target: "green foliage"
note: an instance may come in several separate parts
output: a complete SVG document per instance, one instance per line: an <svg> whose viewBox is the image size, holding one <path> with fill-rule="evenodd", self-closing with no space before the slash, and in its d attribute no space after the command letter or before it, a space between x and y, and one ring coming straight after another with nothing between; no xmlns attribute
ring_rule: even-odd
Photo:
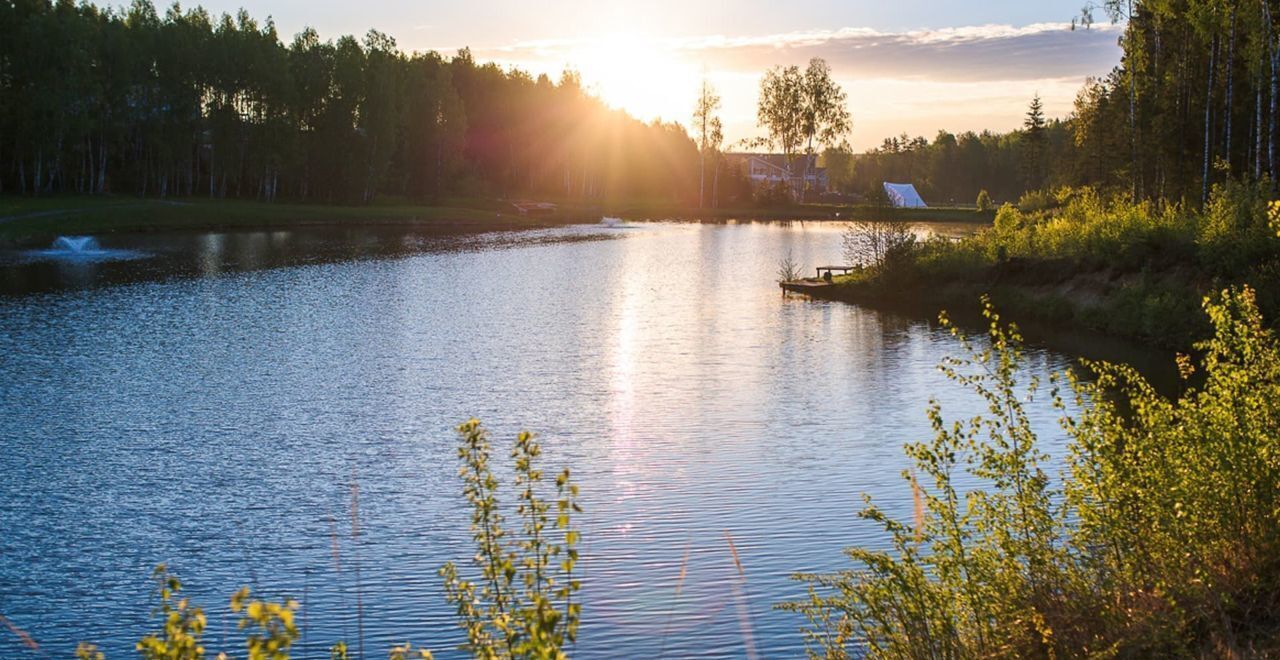
<svg viewBox="0 0 1280 660"><path fill-rule="evenodd" d="M406 643L402 646L393 647L389 653L389 660L433 660L433 653L423 649L413 649L411 644Z"/></svg>
<svg viewBox="0 0 1280 660"><path fill-rule="evenodd" d="M860 221L849 222L842 236L842 252L847 265L864 266L882 271L885 276L890 276L892 270L909 261L916 246L916 238L909 223L895 220L873 221Z"/></svg>
<svg viewBox="0 0 1280 660"><path fill-rule="evenodd" d="M1203 261L1213 274L1227 276L1244 272L1249 265L1265 258L1276 256L1278 242L1270 226L1268 210L1269 186L1265 181L1256 186L1233 180L1224 183L1214 187L1198 228L1196 239Z"/></svg>
<svg viewBox="0 0 1280 660"><path fill-rule="evenodd" d="M449 601L456 604L461 626L469 636L466 649L478 658L563 658L576 637L582 606L572 599L581 586L575 574L580 533L571 527L571 515L581 511L577 501L578 490L566 468L555 480L556 496L554 504L541 497L543 477L535 462L542 452L532 433L520 432L511 453L515 468L516 512L522 523L520 536L511 539L499 502L500 483L490 468L491 448L486 430L474 419L457 427L463 443L458 452L465 495L472 508L472 532L476 547L474 562L480 576L475 582L462 577L453 562L441 568Z"/></svg>
<svg viewBox="0 0 1280 660"><path fill-rule="evenodd" d="M477 584L462 577L452 561L441 568L448 600L458 608L459 624L469 635L465 649L478 658L526 658L543 660L568 658L567 649L576 640L582 605L573 600L581 585L576 572L581 536L571 523L574 515L581 512L577 485L571 481L569 469L562 470L554 480L555 499L544 498L544 475L536 465L542 451L533 434L521 431L512 449L517 503L514 512L521 522L519 535L508 533L499 501L500 483L489 467L490 449L487 432L473 419L457 427L462 443L458 451L464 495L472 507L472 534L478 548L474 560L481 576ZM199 660L206 656L202 638L208 620L202 610L180 595L182 583L161 564L153 573L164 629L139 641L135 647L145 660ZM287 660L299 632L294 620L299 604L292 599L277 603L252 599L248 587L240 589L230 600L230 611L242 615L237 628L246 631L247 660ZM433 653L406 643L389 649L389 660L431 660ZM102 660L103 655L93 644L81 643L75 652L78 660ZM331 660L347 660L349 646L340 640L329 649Z"/></svg>
<svg viewBox="0 0 1280 660"><path fill-rule="evenodd" d="M294 622L294 615L298 605L296 601L288 600L283 603L273 603L254 600L250 600L250 590L245 586L231 598L230 608L233 613L243 613L243 617L237 626L241 629L254 628L247 638L248 660L287 660L289 656L288 651L292 644L298 637L298 631Z"/></svg>
<svg viewBox="0 0 1280 660"><path fill-rule="evenodd" d="M959 240L932 240L916 244L893 274L870 272L862 280L862 290L873 293L903 286L903 273L911 274L909 284L927 293L958 284L980 293L1001 291L998 300L1012 310L1043 320L1075 319L1095 329L1184 349L1208 329L1197 310L1199 300L1212 288L1248 284L1255 288L1260 307L1270 317L1280 315L1280 223L1268 206L1269 183L1232 181L1214 186L1209 203L1201 212L1176 204L1135 203L1086 188L1037 193L1034 205L1023 199L1025 209L1006 204L998 210L992 227ZM1010 293L1027 300L1015 302Z"/></svg>
<svg viewBox="0 0 1280 660"><path fill-rule="evenodd" d="M160 564L153 572L153 579L156 584L156 594L161 602L156 612L163 618L163 632L142 638L136 645L136 649L144 660L198 660L204 657L205 650L201 640L207 621L202 609L193 606L187 598L181 596L182 584L177 577L169 573L165 564Z"/></svg>
<svg viewBox="0 0 1280 660"><path fill-rule="evenodd" d="M754 204L763 207L777 207L790 205L794 200L794 192L792 187L787 181L780 180L758 186L754 189L753 198Z"/></svg>
<svg viewBox="0 0 1280 660"><path fill-rule="evenodd" d="M851 129L852 123L847 107L847 95L832 78L830 66L822 58L812 58L804 70L797 66L776 67L766 72L761 81L757 112L758 124L768 132L767 145L775 147L784 154L790 167L795 156L801 153L811 156L816 153L815 147L834 147Z"/></svg>
<svg viewBox="0 0 1280 660"><path fill-rule="evenodd" d="M976 201L976 209L980 212L984 212L992 210L994 207L994 203L990 195L986 189L981 189L978 194Z"/></svg>
<svg viewBox="0 0 1280 660"><path fill-rule="evenodd" d="M1032 190L1023 194L1019 199L1017 206L1018 210L1024 213L1034 213L1048 210L1056 207L1056 200L1051 192L1044 190Z"/></svg>
<svg viewBox="0 0 1280 660"><path fill-rule="evenodd" d="M895 521L869 502L861 515L882 525L892 544L891 551L848 550L859 567L834 574L796 576L810 586L809 598L784 606L806 615L810 655L838 658L869 652L874 658L1240 655L1247 648L1263 654L1275 650L1280 628L1272 600L1280 581L1280 369L1280 344L1264 326L1251 289L1224 292L1204 302L1215 336L1201 345L1203 385L1191 386L1177 399L1166 399L1131 368L1092 362L1098 378L1092 383L1069 379L1083 413L1061 420L1071 439L1067 469L1058 487L1041 468L1044 460L1023 405L1035 395L1038 382L1017 382L1021 351L1017 329L1003 324L987 302L984 311L990 323L984 344L973 344L961 337L966 357L946 361L941 368L953 380L979 394L988 404L987 414L948 424L936 403L928 410L935 438L905 446L915 468L902 474L919 502L913 522ZM960 493L955 478L962 471L976 478L981 488ZM1180 357L1181 372L1190 377L1192 360ZM1055 406L1066 408L1054 389Z"/></svg>
<svg viewBox="0 0 1280 660"><path fill-rule="evenodd" d="M218 16L198 7L157 12L150 0L134 1L125 9L47 0L0 4L0 191L36 195L70 193L258 199L269 203L286 197L332 203L369 203L382 194L435 200L448 193L526 195L597 199L642 196L692 202L697 194L698 150L683 128L673 123L643 122L606 106L570 75L558 82L475 60L467 49L450 58L434 52L405 54L391 37L377 31L325 41L308 27L288 43L281 42L273 21L257 22L245 11Z"/></svg>

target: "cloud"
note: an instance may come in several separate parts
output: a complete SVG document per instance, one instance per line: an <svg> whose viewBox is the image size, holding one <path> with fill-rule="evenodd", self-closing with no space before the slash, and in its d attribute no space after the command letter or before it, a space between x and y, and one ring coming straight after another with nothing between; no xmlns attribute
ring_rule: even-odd
<svg viewBox="0 0 1280 660"><path fill-rule="evenodd" d="M1021 27L994 25L892 33L860 29L778 35L770 38L713 40L689 51L712 68L731 67L766 68L774 64L800 64L812 57L823 57L843 76L928 79L967 82L987 80L1007 81L1104 75L1120 61L1117 33L1113 29L1070 30L1068 25L1042 24Z"/></svg>
<svg viewBox="0 0 1280 660"><path fill-rule="evenodd" d="M1119 61L1118 28L1106 26L1071 31L1069 23L1021 26L987 25L887 33L866 28L806 31L771 35L730 37L721 35L660 39L650 46L672 52L713 71L759 72L775 65L801 65L814 56L826 59L840 77L900 78L963 82L1077 78L1106 75ZM592 38L530 40L490 51L491 56L505 61L569 60L573 52L593 42Z"/></svg>
<svg viewBox="0 0 1280 660"><path fill-rule="evenodd" d="M1024 26L987 25L895 32L850 28L751 36L641 37L637 35L602 35L518 42L505 47L477 52L476 57L555 76L564 67L579 68L587 82L609 92L608 82L634 94L604 94L641 117L687 118L699 78L708 77L723 96L722 116L728 141L759 135L754 112L762 73L774 65L803 65L812 57L823 57L831 65L835 79L848 91L855 127L851 142L859 149L878 145L882 137L904 133L931 136L943 126L954 131L990 129L1004 131L1020 126L1030 97L1040 93L1050 116L1066 116L1085 77L1103 77L1120 62L1119 27L1102 26L1072 31L1069 24L1036 24ZM628 53L643 64L616 71L613 66ZM638 95L645 103L626 101Z"/></svg>

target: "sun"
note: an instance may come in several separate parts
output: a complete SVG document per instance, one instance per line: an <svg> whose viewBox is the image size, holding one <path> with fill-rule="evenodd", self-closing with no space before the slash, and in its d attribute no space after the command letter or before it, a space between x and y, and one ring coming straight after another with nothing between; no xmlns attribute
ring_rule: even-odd
<svg viewBox="0 0 1280 660"><path fill-rule="evenodd" d="M674 47L655 38L639 34L616 33L594 37L576 46L568 53L568 66L579 71L585 86L611 106L622 109L643 120L658 119L684 121L691 110L698 77L697 69L682 58Z"/></svg>

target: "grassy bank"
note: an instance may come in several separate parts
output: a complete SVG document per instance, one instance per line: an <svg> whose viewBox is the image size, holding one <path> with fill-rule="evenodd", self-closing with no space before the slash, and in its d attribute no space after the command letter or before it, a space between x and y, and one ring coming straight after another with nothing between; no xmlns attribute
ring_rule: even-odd
<svg viewBox="0 0 1280 660"><path fill-rule="evenodd" d="M961 341L961 355L943 361L945 374L989 403L989 412L962 421L948 418L936 402L928 410L935 437L905 445L914 467L901 473L915 505L911 519L893 519L868 497L860 517L882 525L888 550L854 547L845 552L855 563L839 573L798 575L812 587L808 598L784 606L809 618L806 637L812 657L947 658L1032 657L1274 657L1280 649L1280 621L1274 606L1280 583L1280 466L1278 448L1280 348L1273 333L1264 329L1252 289L1214 294L1203 305L1212 330L1201 360L1179 359L1184 379L1197 372L1200 384L1187 380L1179 397L1163 397L1129 367L1095 364L1096 382L1067 382L1081 409L1069 414L1054 380L1049 394L1070 441L1061 473L1052 470L1027 407L1039 392L1037 380L1021 380L1022 349L1019 334L986 305L988 331L982 341Z"/></svg>
<svg viewBox="0 0 1280 660"><path fill-rule="evenodd" d="M740 206L717 208L700 208L661 203L628 202L604 204L598 207L603 214L632 219L724 220L733 219L780 220L846 220L854 218L868 220L900 220L914 222L941 222L992 223L996 211L978 211L972 208L956 207L936 207L913 209L898 209L881 205L798 204L771 206Z"/></svg>
<svg viewBox="0 0 1280 660"><path fill-rule="evenodd" d="M424 206L393 201L365 206L346 206L196 199L165 200L118 197L55 196L43 198L0 197L0 243L13 244L40 243L65 234L101 234L182 230L223 230L277 228L314 225L370 224L438 224L492 226L532 226L585 220L587 216L576 215L574 208L555 215L530 218L513 213L508 205L477 200L449 200L439 206Z"/></svg>
<svg viewBox="0 0 1280 660"><path fill-rule="evenodd" d="M1053 196L1047 208L1020 210L1010 205L1001 208L992 227L960 241L937 239L914 245L881 264L838 280L820 296L930 315L987 293L1000 308L1016 318L1079 327L1181 350L1209 331L1198 304L1206 294L1226 286L1248 284L1257 290L1259 304L1269 319L1280 313L1280 244L1268 218L1267 195L1263 187L1228 184L1217 188L1204 211L1105 200L1089 191L1062 191Z"/></svg>
<svg viewBox="0 0 1280 660"><path fill-rule="evenodd" d="M178 198L165 200L120 196L61 195L42 197L0 196L0 244L37 244L65 234L99 234L185 230L221 230L276 228L311 225L374 224L444 224L494 227L527 226L596 221L604 215L640 220L725 220L730 219L785 220L901 219L910 221L990 223L995 215L961 208L901 209L871 206L803 205L706 209L656 202L585 203L560 200L557 213L532 217L519 215L506 200L471 198L446 199L436 206L391 199L365 206L351 206Z"/></svg>

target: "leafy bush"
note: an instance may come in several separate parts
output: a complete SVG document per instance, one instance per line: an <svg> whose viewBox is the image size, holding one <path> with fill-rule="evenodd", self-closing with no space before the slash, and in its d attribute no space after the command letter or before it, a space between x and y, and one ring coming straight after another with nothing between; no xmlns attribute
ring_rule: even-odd
<svg viewBox="0 0 1280 660"><path fill-rule="evenodd" d="M916 243L915 236L908 222L892 220L884 221L867 221L850 222L842 235L842 251L847 264L877 268L885 268L907 260L910 256Z"/></svg>
<svg viewBox="0 0 1280 660"><path fill-rule="evenodd" d="M1096 383L1069 380L1084 413L1061 421L1072 439L1067 469L1058 486L1049 478L1024 406L1039 385L1016 380L1022 345L1015 327L1003 325L987 302L988 342L980 346L960 337L967 356L942 364L947 376L986 399L990 415L948 424L936 402L929 410L935 438L905 447L916 468L902 474L919 501L913 522L893 520L870 502L861 515L884 526L892 551L848 550L860 567L827 575L797 575L810 586L809 598L783 606L806 615L811 655L840 658L863 653L890 658L1223 655L1275 651L1280 625L1274 602L1280 586L1280 347L1263 325L1251 289L1226 292L1205 302L1215 337L1201 345L1204 383L1173 400L1163 397L1131 368L1095 362ZM983 488L961 493L954 479L961 470L977 477ZM1190 378L1192 360L1179 358L1183 374Z"/></svg>
<svg viewBox="0 0 1280 660"><path fill-rule="evenodd" d="M206 656L202 637L207 623L207 618L202 609L193 605L187 598L181 596L182 582L162 564L155 569L153 576L160 605L157 611L164 620L163 631L146 636L136 644L136 649L144 660L197 660ZM251 600L249 590L245 587L235 594L231 601L231 611L244 614L238 628L255 628L246 640L249 660L287 660L289 648L299 635L293 619L298 604L292 600L279 603ZM82 644L77 651L78 658L99 658L103 656L92 645ZM227 657L224 652L217 657Z"/></svg>
<svg viewBox="0 0 1280 660"><path fill-rule="evenodd" d="M1198 227L1196 240L1200 248L1201 258L1208 270L1216 275L1237 276L1244 273L1250 265L1267 256L1275 253L1276 239L1269 220L1268 209L1269 191L1266 182L1250 184L1230 180L1222 184L1215 186Z"/></svg>
<svg viewBox="0 0 1280 660"><path fill-rule="evenodd" d="M441 568L449 601L456 605L460 626L468 633L467 651L480 658L566 658L564 649L576 639L582 604L572 601L581 584L573 572L577 562L579 533L571 528L571 515L581 511L577 501L578 490L566 468L555 480L557 494L554 524L548 515L552 507L539 493L543 473L534 466L542 451L530 433L521 431L510 454L515 464L515 485L519 502L515 511L522 519L522 536L510 541L498 500L499 482L489 467L490 449L487 433L474 418L458 427L463 443L458 452L463 464L460 470L465 494L472 507L472 534L478 550L473 560L481 575L477 583L461 578L453 562ZM562 537L559 543L551 536L553 530Z"/></svg>
<svg viewBox="0 0 1280 660"><path fill-rule="evenodd" d="M994 202L986 189L981 189L976 200L976 207L979 212L984 212L989 211L994 208Z"/></svg>
<svg viewBox="0 0 1280 660"><path fill-rule="evenodd" d="M1057 206L1057 200L1051 191L1043 190L1025 192L1020 198L1017 205L1018 209L1024 213L1034 213L1048 210Z"/></svg>
<svg viewBox="0 0 1280 660"><path fill-rule="evenodd" d="M762 207L777 207L791 205L794 200L794 192L790 183L784 180L778 180L774 182L763 184L755 188L753 195L755 204Z"/></svg>

